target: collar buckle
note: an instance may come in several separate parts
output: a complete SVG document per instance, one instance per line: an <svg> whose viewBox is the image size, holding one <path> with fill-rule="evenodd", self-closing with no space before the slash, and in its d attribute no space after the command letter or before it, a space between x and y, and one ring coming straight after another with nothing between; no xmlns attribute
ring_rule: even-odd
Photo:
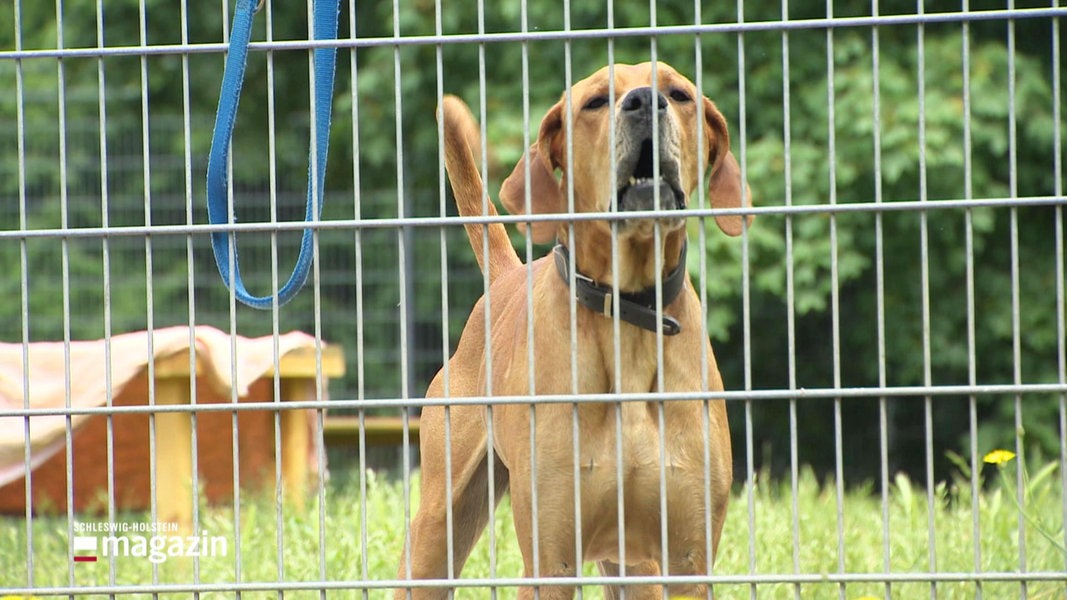
<svg viewBox="0 0 1067 600"><path fill-rule="evenodd" d="M613 313L612 309L613 305L613 295L609 293L603 296L603 304L601 312L602 315L608 318L611 318Z"/></svg>

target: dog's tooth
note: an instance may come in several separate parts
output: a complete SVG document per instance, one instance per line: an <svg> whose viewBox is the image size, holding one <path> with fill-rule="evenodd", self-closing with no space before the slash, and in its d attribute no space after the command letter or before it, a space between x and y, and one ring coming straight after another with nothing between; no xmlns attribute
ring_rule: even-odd
<svg viewBox="0 0 1067 600"><path fill-rule="evenodd" d="M629 179L628 184L632 186L637 184L637 179L633 176L632 175Z"/></svg>

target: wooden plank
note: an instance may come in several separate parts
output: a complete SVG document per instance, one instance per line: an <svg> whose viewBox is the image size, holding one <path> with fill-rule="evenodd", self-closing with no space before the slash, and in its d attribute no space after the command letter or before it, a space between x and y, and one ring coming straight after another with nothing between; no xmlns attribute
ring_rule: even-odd
<svg viewBox="0 0 1067 600"><path fill-rule="evenodd" d="M279 361L279 370L281 378L316 378L316 348L299 348L284 354ZM190 364L188 350L184 350L155 360L155 374L157 378L178 377L190 377ZM322 375L331 379L345 374L344 352L340 346L332 345L322 347ZM275 372L272 365L261 377L273 377ZM199 372L205 367L198 355L195 368Z"/></svg>
<svg viewBox="0 0 1067 600"><path fill-rule="evenodd" d="M157 482L156 487L157 517L161 523L177 523L181 534L191 533L192 523L192 431L190 414L181 412L163 412L155 415L157 436L156 469ZM188 381L175 378L158 381L156 388L156 400L159 405L171 405L188 404L190 393Z"/></svg>
<svg viewBox="0 0 1067 600"><path fill-rule="evenodd" d="M286 500L292 503L296 510L303 510L309 482L309 452L311 447L309 422L310 410L283 410L280 415L281 425L282 466L283 488ZM316 384L313 378L285 378L282 382L281 396L288 401L297 401L314 400L316 393Z"/></svg>
<svg viewBox="0 0 1067 600"><path fill-rule="evenodd" d="M191 523L191 430L189 412L160 413L156 416L159 431L158 503L160 520L178 522L182 531L187 531ZM315 348L302 348L290 351L280 357L277 371L282 381L282 400L306 401L314 399L318 369L321 359L321 373L324 379L341 376L345 371L344 355L341 346L322 347L321 357ZM281 414L282 434L282 469L286 498L299 511L303 506L309 475L307 462L309 443L307 421L308 410L283 410ZM161 404L190 404L190 356L187 349L155 360L154 374L156 379L157 401ZM258 379L271 378L276 374L272 364ZM196 373L204 372L205 366L200 356L196 356Z"/></svg>
<svg viewBox="0 0 1067 600"><path fill-rule="evenodd" d="M367 446L398 446L403 444L403 421L401 416L367 416L365 420L364 434ZM358 416L329 416L324 421L324 440L327 445L338 446L348 446L359 447L360 429ZM418 417L410 417L408 421L409 441L413 444L418 443L420 423Z"/></svg>

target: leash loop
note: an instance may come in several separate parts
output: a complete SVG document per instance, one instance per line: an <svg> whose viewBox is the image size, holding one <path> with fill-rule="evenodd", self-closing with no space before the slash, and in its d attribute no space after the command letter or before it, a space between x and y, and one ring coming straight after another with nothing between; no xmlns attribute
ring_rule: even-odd
<svg viewBox="0 0 1067 600"><path fill-rule="evenodd" d="M230 210L227 193L230 147L247 60L247 49L250 39L254 15L266 0L237 0L213 133L207 168L207 203L209 222L214 225L235 223L236 219ZM323 192L328 150L336 56L336 47L317 48L313 51L315 100L314 113L315 123L314 146L309 149L306 222L320 220L324 203ZM227 288L232 283L236 299L253 308L270 309L276 301L279 306L289 302L308 280L313 256L313 230L308 228L303 231L298 258L289 279L275 295L258 297L248 293L240 275L235 232L211 232L211 242L218 270ZM313 36L316 41L337 39L339 0L314 0Z"/></svg>

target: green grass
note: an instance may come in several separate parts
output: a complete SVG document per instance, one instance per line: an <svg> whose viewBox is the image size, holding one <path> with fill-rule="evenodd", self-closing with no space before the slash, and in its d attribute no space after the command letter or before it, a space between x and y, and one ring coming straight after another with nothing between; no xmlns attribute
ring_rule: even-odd
<svg viewBox="0 0 1067 600"><path fill-rule="evenodd" d="M229 539L229 556L200 559L198 576L201 583L299 581L326 580L351 582L392 578L402 549L404 520L402 487L395 482L369 476L367 496L366 576L363 570L360 493L354 484L335 484L326 488L325 519L325 564L320 566L319 509L315 501L303 512L286 511L282 521L284 575L278 572L277 517L272 498L245 498L240 517L241 558L239 576L234 555L234 510L217 507L202 510L202 530ZM748 495L743 489L733 499L716 568L719 575L840 573L839 560L847 573L879 573L884 571L882 496L864 489L847 491L843 505L843 557L839 557L837 506L833 485L822 485L806 471L798 479L797 563L794 568L792 495L790 482L759 484L751 491L755 564L750 566ZM969 482L938 487L934 495L934 544L937 563L931 567L927 493L902 477L895 480L888 498L889 564L892 573L973 572L975 548ZM1067 579L1063 549L1063 507L1059 474L1052 464L1027 481L1026 570L1057 573ZM981 571L1014 572L1019 566L1019 510L1013 499L1014 464L999 473L989 468L993 483L979 498ZM111 562L69 564L66 518L40 517L33 520L33 583L37 586L99 586L111 583ZM26 521L11 517L0 519L0 591L27 585ZM114 559L114 584L193 582L194 571L191 559L170 559L159 565L154 575L151 563L143 558ZM496 518L497 575L519 576L522 566L505 499ZM484 535L462 575L485 578L490 575L488 541ZM937 599L976 597L974 582L947 582L937 584ZM1063 581L1028 583L1028 598L1063 598L1067 589ZM985 598L1020 597L1019 583L986 581L981 587ZM845 589L845 598L883 597L887 588L881 583L851 583ZM890 591L893 598L931 597L929 583L894 583ZM802 585L801 598L839 598L839 585L825 582ZM793 598L793 584L758 585L759 598ZM719 598L749 597L749 585L720 585L715 589ZM329 592L330 598L360 597L355 589ZM316 598L314 591L287 592L286 598ZM458 597L488 597L488 592L467 590ZM276 597L272 592L254 592L241 597ZM121 520L142 521L144 514L121 515ZM587 597L601 598L599 589L587 588ZM503 598L515 597L513 588L500 591ZM232 597L233 593L208 594L204 598ZM370 597L384 597L386 592L376 591Z"/></svg>

